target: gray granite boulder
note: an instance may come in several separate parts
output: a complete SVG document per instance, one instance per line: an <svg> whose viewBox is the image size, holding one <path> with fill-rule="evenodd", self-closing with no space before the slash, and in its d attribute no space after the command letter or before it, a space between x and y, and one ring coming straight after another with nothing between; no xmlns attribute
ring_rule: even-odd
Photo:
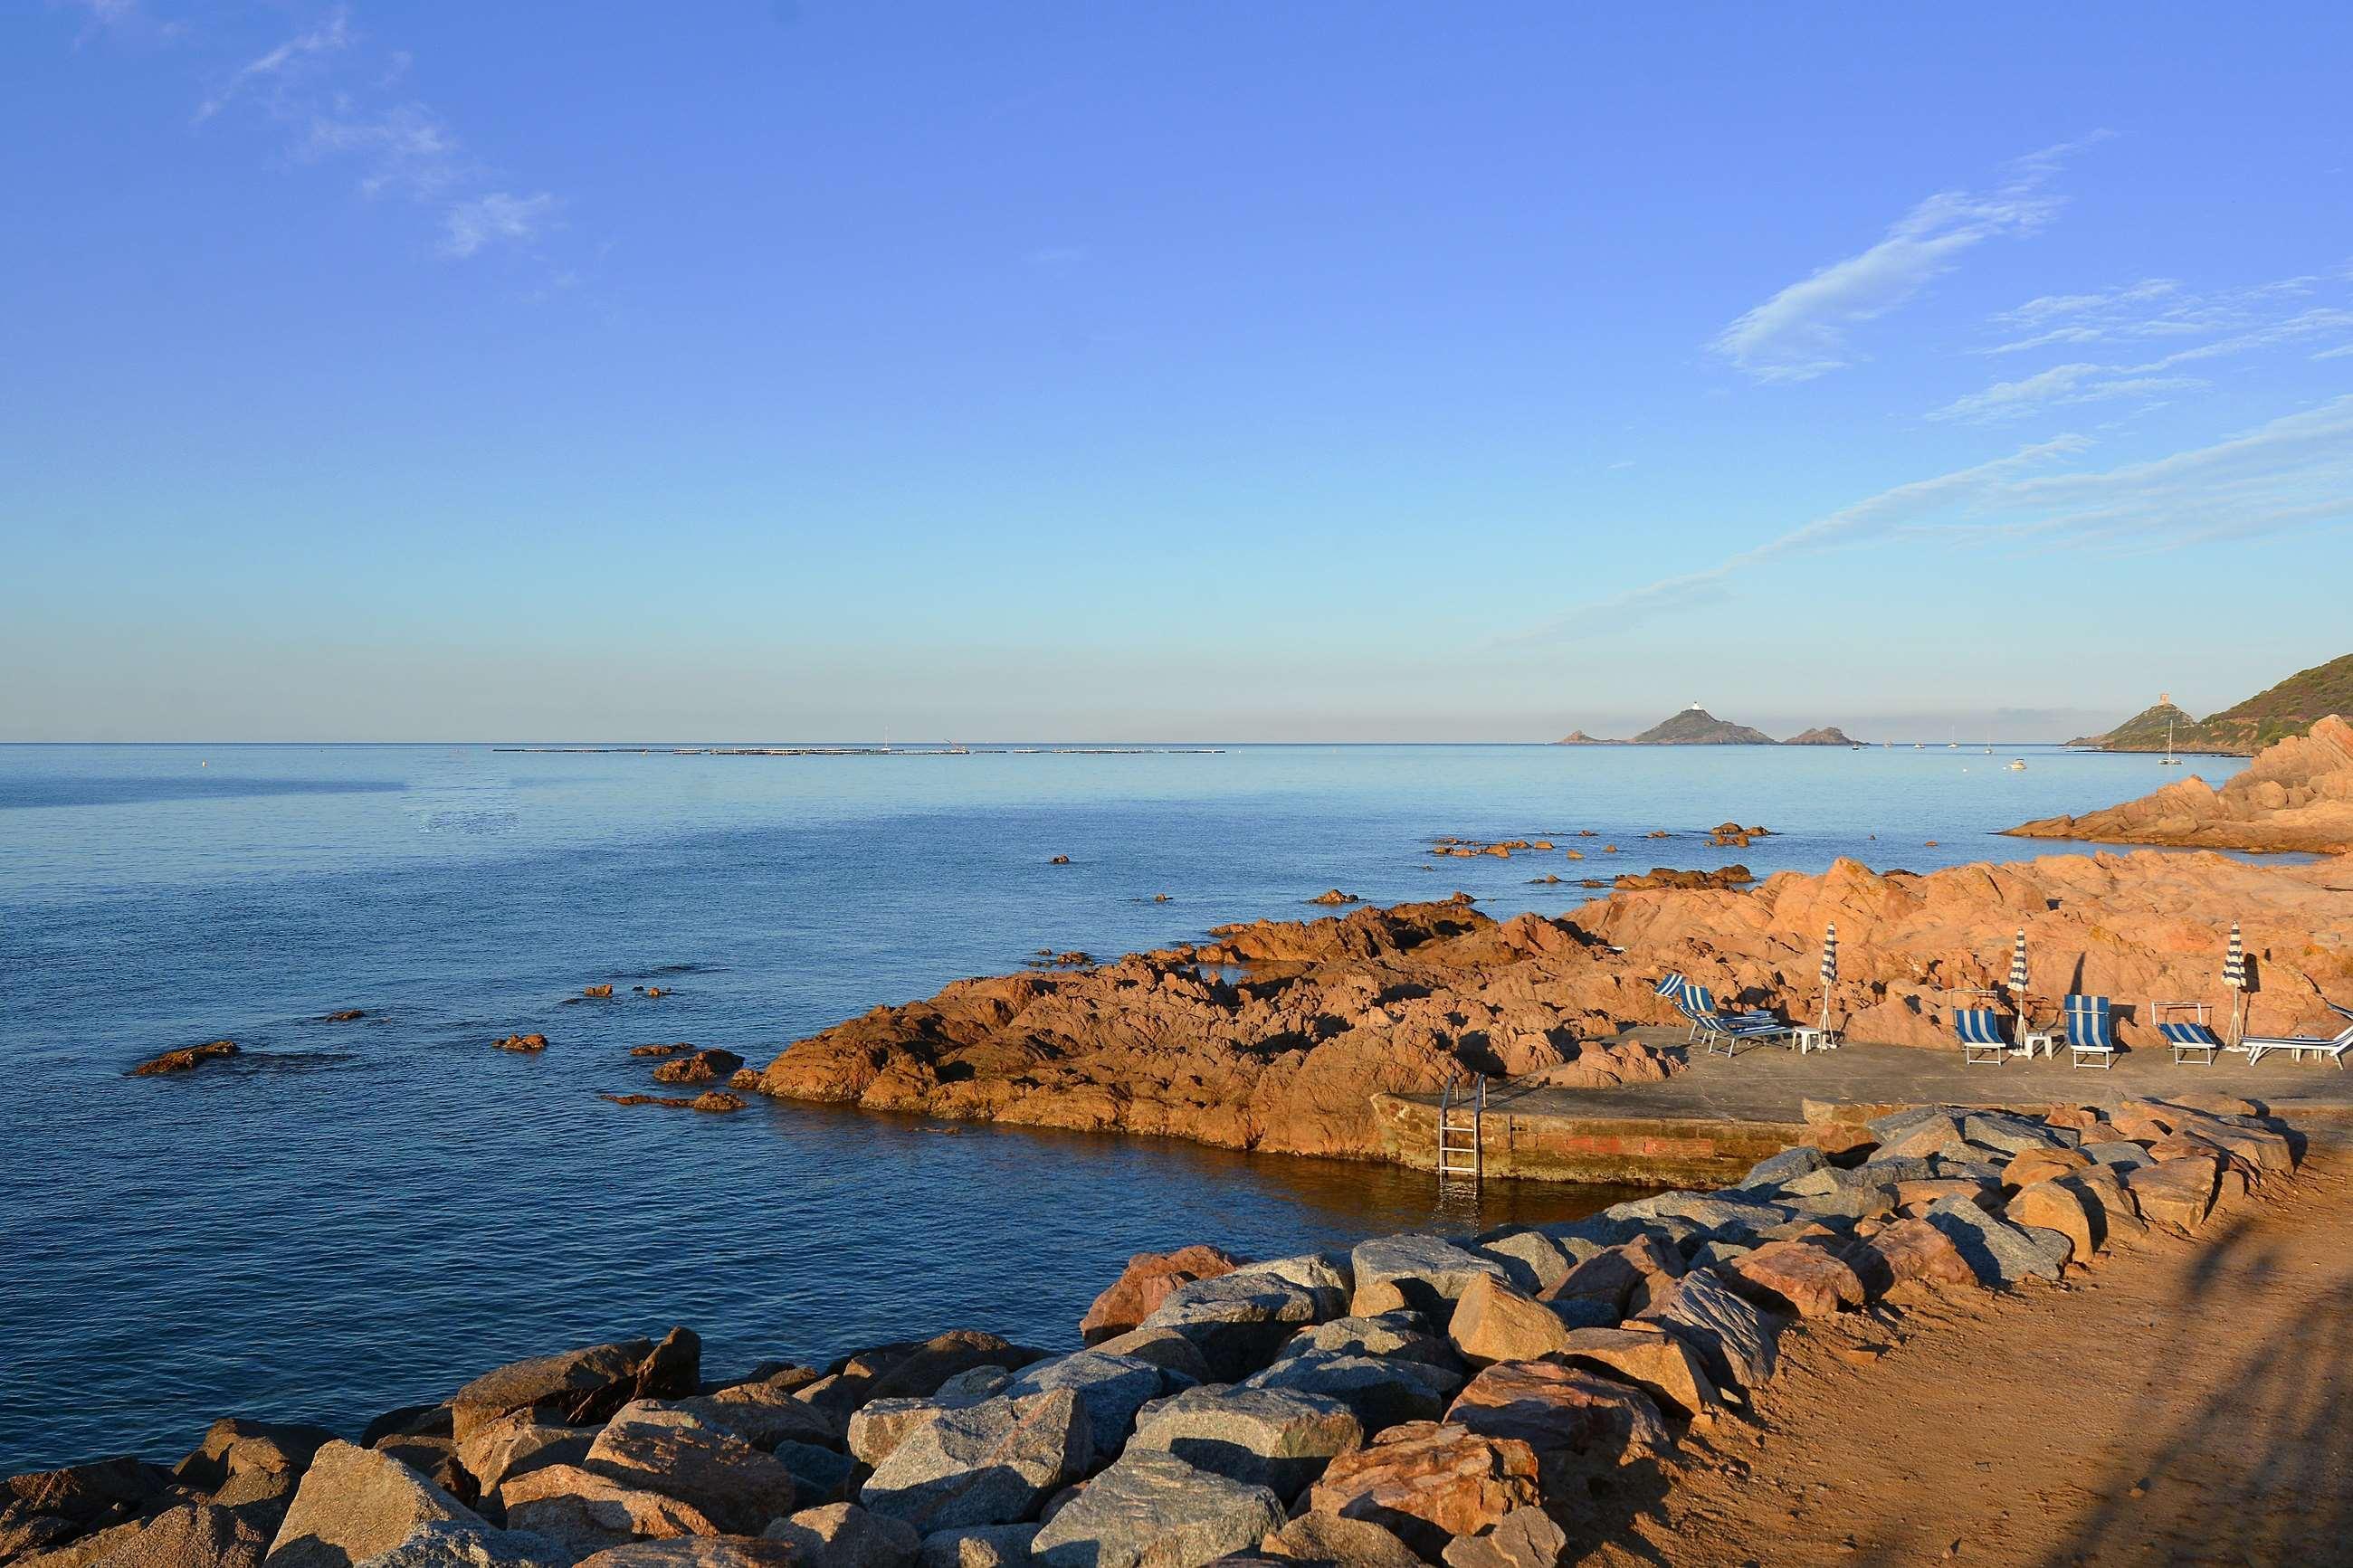
<svg viewBox="0 0 2353 1568"><path fill-rule="evenodd" d="M1166 1451L1197 1469L1274 1491L1287 1502L1311 1485L1333 1458L1363 1446L1362 1426L1346 1405L1333 1398L1282 1389L1204 1385L1159 1401L1147 1409L1125 1451Z"/></svg>
<svg viewBox="0 0 2353 1568"><path fill-rule="evenodd" d="M2031 1275L2058 1280L2065 1257L2053 1263L2047 1246L2026 1235L2022 1228L1987 1212L1971 1200L1948 1196L1932 1203L1923 1217L1950 1239L1982 1283L1991 1288L2013 1288Z"/></svg>
<svg viewBox="0 0 2353 1568"><path fill-rule="evenodd" d="M922 1538L917 1568L1027 1568L1032 1558L1031 1546L1039 1526L1029 1522L1012 1525L969 1527L936 1532Z"/></svg>
<svg viewBox="0 0 2353 1568"><path fill-rule="evenodd" d="M420 1552L438 1550L438 1540L472 1535L498 1546L506 1532L495 1531L479 1515L404 1464L378 1451L332 1440L316 1450L269 1547L269 1568L342 1568L414 1546ZM509 1553L520 1559L548 1543L527 1540Z"/></svg>
<svg viewBox="0 0 2353 1568"><path fill-rule="evenodd" d="M1282 1347L1275 1358L1276 1363L1313 1352L1394 1358L1421 1362L1451 1371L1461 1371L1461 1361L1449 1342L1419 1313L1402 1310L1369 1317L1345 1317L1297 1331Z"/></svg>
<svg viewBox="0 0 2353 1568"><path fill-rule="evenodd" d="M1518 1229L1486 1239L1475 1247L1474 1253L1502 1265L1512 1282L1524 1292L1534 1295L1550 1289L1565 1278L1577 1260L1558 1242L1535 1229Z"/></svg>
<svg viewBox="0 0 2353 1568"><path fill-rule="evenodd" d="M1247 1275L1269 1275L1310 1290L1327 1293L1326 1315L1337 1315L1354 1290L1353 1263L1348 1250L1332 1250L1240 1265L1233 1272Z"/></svg>
<svg viewBox="0 0 2353 1568"><path fill-rule="evenodd" d="M1350 1409L1366 1436L1405 1421L1440 1419L1448 1401L1464 1382L1461 1373L1425 1362L1312 1350L1283 1360L1249 1379L1245 1386L1292 1391L1330 1398Z"/></svg>
<svg viewBox="0 0 2353 1568"><path fill-rule="evenodd" d="M1094 1450L1086 1409L1076 1389L1061 1388L1025 1397L1002 1396L965 1409L948 1410L906 1435L862 1487L859 1500L869 1510L904 1521L924 1533L963 1526L1018 1522L1030 1516L1053 1490L1083 1474Z"/></svg>
<svg viewBox="0 0 2353 1568"><path fill-rule="evenodd" d="M2052 1126L2030 1118L2000 1111L1982 1111L1970 1114L1962 1124L1963 1134L1969 1142L2010 1154L2038 1149L2074 1148L2081 1142L2081 1134L2072 1129Z"/></svg>
<svg viewBox="0 0 2353 1568"><path fill-rule="evenodd" d="M2080 1152L2097 1164L2129 1169L2153 1164L2157 1163L2145 1145L2119 1139L2082 1143Z"/></svg>
<svg viewBox="0 0 2353 1568"><path fill-rule="evenodd" d="M1008 1394L1020 1398L1059 1389L1071 1389L1085 1407L1093 1447L1092 1466L1106 1463L1121 1450L1134 1425L1137 1412L1147 1401L1160 1397L1170 1385L1155 1363L1093 1350L1088 1350L1039 1363L1022 1371L1007 1389Z"/></svg>
<svg viewBox="0 0 2353 1568"><path fill-rule="evenodd" d="M1472 1253L1440 1237L1426 1234L1374 1237L1357 1245L1352 1253L1355 1289L1348 1313L1355 1316L1371 1315L1404 1308L1427 1314L1444 1315L1473 1278L1482 1274L1508 1281L1508 1271L1496 1260Z"/></svg>
<svg viewBox="0 0 2353 1568"><path fill-rule="evenodd" d="M1168 1453L1148 1451L1129 1455L1094 1479L1039 1530L1031 1545L1035 1561L1050 1568L1138 1568L1148 1560L1154 1568L1190 1568L1251 1547L1286 1522L1286 1509L1272 1490L1199 1471Z"/></svg>
<svg viewBox="0 0 2353 1568"><path fill-rule="evenodd" d="M1798 1144L1770 1156L1754 1165L1736 1185L1738 1189L1757 1189L1777 1186L1791 1179L1822 1168L1828 1163L1821 1150L1814 1145Z"/></svg>
<svg viewBox="0 0 2353 1568"><path fill-rule="evenodd" d="M1213 1378L1229 1382L1261 1367L1299 1327L1321 1322L1336 1314L1325 1293L1270 1274L1236 1272L1177 1286L1139 1327L1146 1329L1174 1329L1195 1344Z"/></svg>
<svg viewBox="0 0 2353 1568"><path fill-rule="evenodd" d="M1713 1269L1702 1268L1687 1273L1638 1315L1638 1321L1653 1322L1683 1342L1694 1352L1718 1388L1755 1389L1770 1379L1777 1363L1778 1336L1784 1321L1742 1298Z"/></svg>

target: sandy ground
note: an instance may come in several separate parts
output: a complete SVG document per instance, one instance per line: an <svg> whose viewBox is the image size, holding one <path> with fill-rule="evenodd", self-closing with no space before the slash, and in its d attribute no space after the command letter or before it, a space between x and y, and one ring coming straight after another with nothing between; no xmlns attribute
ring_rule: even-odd
<svg viewBox="0 0 2353 1568"><path fill-rule="evenodd" d="M2296 1177L2218 1211L2196 1239L2158 1237L2118 1247L2062 1285L2007 1297L1898 1293L1886 1307L1784 1336L1784 1368L1749 1420L1733 1418L1692 1437L1669 1475L1628 1468L1597 1516L1585 1563L1603 1564L2353 1564L2353 1152L2316 1146Z"/></svg>

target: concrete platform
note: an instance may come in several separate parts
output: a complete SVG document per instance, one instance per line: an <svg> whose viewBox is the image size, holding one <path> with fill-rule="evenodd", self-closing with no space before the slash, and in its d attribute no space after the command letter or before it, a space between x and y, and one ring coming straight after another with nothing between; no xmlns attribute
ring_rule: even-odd
<svg viewBox="0 0 2353 1568"><path fill-rule="evenodd" d="M2251 1068L2227 1052L2211 1067L2175 1064L2168 1052L2122 1052L2109 1070L2073 1068L2063 1049L2055 1058L2010 1058L1999 1065L1967 1066L1957 1051L1854 1044L1802 1057L1780 1046L1751 1046L1736 1057L1694 1055L1687 1069L1664 1081L1589 1090L1490 1085L1484 1125L1484 1173L1495 1178L1715 1185L1736 1178L1759 1159L1799 1140L1812 1123L1862 1121L1912 1105L2097 1106L2201 1089L2245 1099L2299 1128L2353 1130L2353 1070L2275 1058ZM1387 1154L1410 1167L1435 1170L1438 1096L1383 1096L1374 1101ZM1662 1048L1683 1046L1678 1031L1642 1029L1633 1035Z"/></svg>

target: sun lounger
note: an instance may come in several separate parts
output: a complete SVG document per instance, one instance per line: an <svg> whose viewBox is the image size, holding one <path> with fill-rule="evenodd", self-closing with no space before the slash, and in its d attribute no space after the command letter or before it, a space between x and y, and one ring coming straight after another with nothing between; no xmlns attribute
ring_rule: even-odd
<svg viewBox="0 0 2353 1568"><path fill-rule="evenodd" d="M2105 1068L2112 1067L2117 1048L2113 1037L2111 1003L2109 997L2070 994L2063 1001L2064 1028L2073 1068L2094 1067Z"/></svg>
<svg viewBox="0 0 2353 1568"><path fill-rule="evenodd" d="M2327 1057L2342 1071L2346 1051L2353 1048L2353 1023L2332 1037L2303 1036L2286 1037L2246 1037L2242 1043L2248 1054L2251 1066L2273 1050L2286 1051L2295 1060L2303 1061L2307 1056ZM2327 1002L2329 1009L2352 1021L2353 1010Z"/></svg>
<svg viewBox="0 0 2353 1568"><path fill-rule="evenodd" d="M2205 1023L2199 1021L2161 1021L2157 1025L2159 1034L2172 1046L2175 1063L2179 1064L2190 1062L2202 1053L2203 1060L2198 1065L2213 1065L2220 1052L2228 1048Z"/></svg>
<svg viewBox="0 0 2353 1568"><path fill-rule="evenodd" d="M1953 1016L1954 1026L1967 1065L1998 1065L2010 1054L2010 1045L2001 1037L1999 1016L1992 1008L1955 1009Z"/></svg>
<svg viewBox="0 0 2353 1568"><path fill-rule="evenodd" d="M1706 987L1688 984L1678 1001L1694 1023L1694 1037L1704 1042L1704 1049L1712 1054L1720 1045L1727 1056L1735 1056L1739 1042L1788 1039L1792 1028L1768 1014L1754 1012L1730 1016L1717 1012L1712 994Z"/></svg>

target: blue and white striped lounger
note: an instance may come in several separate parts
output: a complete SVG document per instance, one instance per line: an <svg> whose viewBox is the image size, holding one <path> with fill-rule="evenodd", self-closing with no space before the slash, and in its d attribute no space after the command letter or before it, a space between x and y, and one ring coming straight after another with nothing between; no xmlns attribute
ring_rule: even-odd
<svg viewBox="0 0 2353 1568"><path fill-rule="evenodd" d="M2187 1021L2163 1021L2157 1026L2159 1033L2172 1047L2175 1063L2179 1064L2190 1061L2201 1052L2204 1058L2200 1065L2213 1065L2221 1050L2228 1048L2208 1026L2201 1022Z"/></svg>
<svg viewBox="0 0 2353 1568"><path fill-rule="evenodd" d="M2117 1048L2113 1036L2111 1002L2106 996L2070 994L2063 1001L2064 1027L2073 1067L2111 1068Z"/></svg>
<svg viewBox="0 0 2353 1568"><path fill-rule="evenodd" d="M1968 1065L1999 1065L2010 1052L2010 1044L2001 1037L1998 1014L1991 1008L1969 1008L1954 1010L1953 1023Z"/></svg>
<svg viewBox="0 0 2353 1568"><path fill-rule="evenodd" d="M1754 1012L1730 1017L1716 1011L1712 993L1704 986L1687 984L1679 1002L1694 1021L1694 1036L1704 1042L1704 1049L1712 1054L1720 1045L1728 1057L1736 1055L1738 1043L1788 1038L1791 1034L1791 1027L1768 1015Z"/></svg>
<svg viewBox="0 0 2353 1568"><path fill-rule="evenodd" d="M2295 1060L2303 1061L2308 1054L2317 1057L2326 1056L2342 1071L2346 1051L2353 1048L2353 1023L2332 1037L2246 1037L2242 1043L2248 1053L2250 1066L2259 1061L2263 1054L2275 1050L2286 1051ZM2331 1010L2348 1019L2353 1019L2353 1010L2327 1002Z"/></svg>

